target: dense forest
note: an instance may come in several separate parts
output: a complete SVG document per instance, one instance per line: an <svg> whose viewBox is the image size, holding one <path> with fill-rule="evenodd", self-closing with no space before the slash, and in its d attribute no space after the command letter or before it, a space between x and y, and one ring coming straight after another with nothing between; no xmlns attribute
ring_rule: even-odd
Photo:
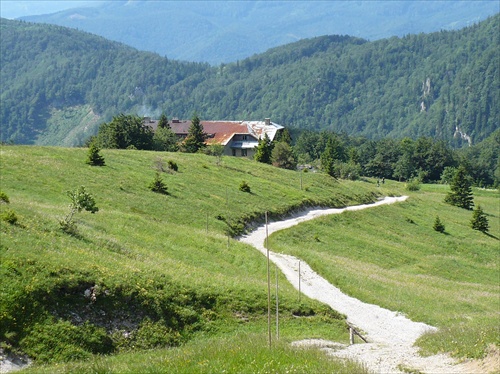
<svg viewBox="0 0 500 374"><path fill-rule="evenodd" d="M195 110L202 119L238 119L253 120L267 117L291 129L328 130L375 139L387 137L398 139L428 136L454 147L477 143L487 138L498 127L499 47L499 15L462 30L396 37L373 42L346 36L327 36L299 41L234 63L212 67L207 64L174 61L152 53L144 52L85 33L61 27L1 19L1 140L5 142L65 145L78 145L97 132L99 123L109 120L118 113L133 113L141 115L158 115L164 111L169 117L190 118Z"/></svg>

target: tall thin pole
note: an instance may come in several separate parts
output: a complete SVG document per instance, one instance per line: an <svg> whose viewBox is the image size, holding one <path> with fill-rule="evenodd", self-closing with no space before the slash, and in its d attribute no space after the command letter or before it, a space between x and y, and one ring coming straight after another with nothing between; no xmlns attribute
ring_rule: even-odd
<svg viewBox="0 0 500 374"><path fill-rule="evenodd" d="M228 194L228 190L226 185L226 214L229 221L229 209ZM227 247L229 250L230 244L230 233L229 226L228 224L227 239Z"/></svg>
<svg viewBox="0 0 500 374"><path fill-rule="evenodd" d="M271 304L270 283L270 260L268 242L268 215L267 210L265 214L266 228L266 241L265 241L267 252L267 272L268 294L268 333L269 347L271 347Z"/></svg>
<svg viewBox="0 0 500 374"><path fill-rule="evenodd" d="M278 267L276 266L275 265L276 284L276 339L279 340L279 293L278 274Z"/></svg>
<svg viewBox="0 0 500 374"><path fill-rule="evenodd" d="M299 280L298 284L299 288L298 286L299 294L299 304L301 301L301 264L299 259L298 269L299 268L298 272L299 274Z"/></svg>

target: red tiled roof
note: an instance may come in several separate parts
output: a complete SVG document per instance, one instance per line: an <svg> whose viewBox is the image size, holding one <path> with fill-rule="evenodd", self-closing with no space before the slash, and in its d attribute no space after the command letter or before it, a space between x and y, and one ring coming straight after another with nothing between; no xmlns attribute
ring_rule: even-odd
<svg viewBox="0 0 500 374"><path fill-rule="evenodd" d="M235 134L247 134L249 133L248 129L246 125L236 121L202 121L202 123L204 130L209 136L206 141L209 144L213 144L218 143L224 145L228 143Z"/></svg>
<svg viewBox="0 0 500 374"><path fill-rule="evenodd" d="M219 143L225 145L230 141L235 134L248 134L254 137L256 140L262 136L266 131L272 141L277 131L283 127L274 123L272 126L266 126L264 122L260 121L201 121L205 133L209 135L206 142L209 144ZM177 120L173 119L169 124L173 132L179 135L187 135L191 124L191 120ZM145 124L156 130L158 124L158 120L148 120Z"/></svg>

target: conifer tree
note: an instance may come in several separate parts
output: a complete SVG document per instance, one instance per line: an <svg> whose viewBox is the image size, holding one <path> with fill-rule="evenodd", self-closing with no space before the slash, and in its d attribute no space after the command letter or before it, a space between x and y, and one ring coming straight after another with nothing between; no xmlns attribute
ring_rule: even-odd
<svg viewBox="0 0 500 374"><path fill-rule="evenodd" d="M447 195L444 201L452 205L466 209L471 210L474 204L470 178L468 176L465 167L460 166L457 170L451 182L450 187L451 191Z"/></svg>
<svg viewBox="0 0 500 374"><path fill-rule="evenodd" d="M320 158L322 169L329 175L336 178L336 174L335 165L336 161L341 161L343 156L343 149L338 139L333 137L329 137L324 151L321 155Z"/></svg>
<svg viewBox="0 0 500 374"><path fill-rule="evenodd" d="M170 126L168 122L167 116L163 113L162 114L160 117L158 124L158 128L166 128L170 129Z"/></svg>
<svg viewBox="0 0 500 374"><path fill-rule="evenodd" d="M158 193L167 195L168 193L168 189L160 175L158 171L155 173L155 177L153 181L148 186L151 191Z"/></svg>
<svg viewBox="0 0 500 374"><path fill-rule="evenodd" d="M272 159L272 155L273 145L267 133L265 133L264 136L259 139L258 144L255 148L255 152L254 159L259 162L270 164Z"/></svg>
<svg viewBox="0 0 500 374"><path fill-rule="evenodd" d="M480 205L478 205L476 209L473 211L473 215L471 221L471 225L472 229L477 230L478 230L485 233L488 232L489 228L489 223L485 214Z"/></svg>
<svg viewBox="0 0 500 374"><path fill-rule="evenodd" d="M100 150L95 143L91 143L89 147L88 155L86 163L92 166L105 166L105 162L104 157L99 154Z"/></svg>
<svg viewBox="0 0 500 374"><path fill-rule="evenodd" d="M192 119L191 124L188 130L188 134L184 142L184 148L185 152L190 153L195 153L202 148L206 147L205 141L208 135L204 131L203 125L201 123L199 117L195 114Z"/></svg>
<svg viewBox="0 0 500 374"><path fill-rule="evenodd" d="M445 229L445 227L443 223L441 221L439 217L440 216L436 216L433 226L433 228L436 232L437 231L441 233L444 233Z"/></svg>
<svg viewBox="0 0 500 374"><path fill-rule="evenodd" d="M280 142L282 142L286 143L291 146L292 144L292 140L291 135L288 129L286 128L285 127L282 131L278 132L277 136L275 140L275 141Z"/></svg>
<svg viewBox="0 0 500 374"><path fill-rule="evenodd" d="M291 146L287 143L283 141L279 141L274 147L272 151L272 156L271 158L273 166L286 169L293 170L296 168L297 164L296 158L294 154Z"/></svg>

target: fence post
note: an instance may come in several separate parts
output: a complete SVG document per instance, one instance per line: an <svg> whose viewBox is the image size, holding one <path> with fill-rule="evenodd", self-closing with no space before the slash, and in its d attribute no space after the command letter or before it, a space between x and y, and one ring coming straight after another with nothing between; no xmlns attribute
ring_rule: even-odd
<svg viewBox="0 0 500 374"><path fill-rule="evenodd" d="M299 304L301 301L301 263L299 259L298 267L299 285L298 283L299 299Z"/></svg>

